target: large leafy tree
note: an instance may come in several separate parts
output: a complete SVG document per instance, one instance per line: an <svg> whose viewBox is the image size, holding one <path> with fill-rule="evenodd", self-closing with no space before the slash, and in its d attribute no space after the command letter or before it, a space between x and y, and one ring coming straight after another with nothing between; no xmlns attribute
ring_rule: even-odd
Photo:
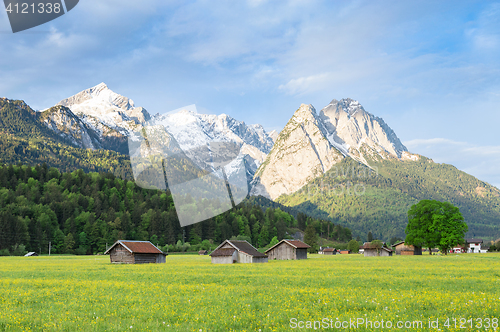
<svg viewBox="0 0 500 332"><path fill-rule="evenodd" d="M446 254L452 246L464 243L464 235L468 228L459 209L448 202L441 202L434 200L423 200L411 207L408 213L408 224L405 230L406 236L405 243L411 245L428 248L431 255L431 249L437 247Z"/></svg>

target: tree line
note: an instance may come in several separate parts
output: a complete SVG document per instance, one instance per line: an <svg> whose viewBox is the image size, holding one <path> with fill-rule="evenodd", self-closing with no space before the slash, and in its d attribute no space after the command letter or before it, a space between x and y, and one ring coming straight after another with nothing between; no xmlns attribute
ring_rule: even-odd
<svg viewBox="0 0 500 332"><path fill-rule="evenodd" d="M300 213L296 217L278 208L263 209L248 199L229 211L208 220L182 228L179 223L170 192L140 188L132 181L118 177L111 173L85 173L82 169L71 172L62 172L44 164L35 166L18 165L0 166L0 250L3 254L20 252L24 250L47 254L50 243L52 253L89 254L103 252L118 239L139 240L148 240L168 250L195 250L204 246L220 243L224 240L236 237L246 239L257 247L267 247L273 238L280 240L298 231L304 231L308 226L313 227L317 235L330 236L340 242L348 242L351 238L350 229ZM220 202L207 200L206 205L215 207Z"/></svg>

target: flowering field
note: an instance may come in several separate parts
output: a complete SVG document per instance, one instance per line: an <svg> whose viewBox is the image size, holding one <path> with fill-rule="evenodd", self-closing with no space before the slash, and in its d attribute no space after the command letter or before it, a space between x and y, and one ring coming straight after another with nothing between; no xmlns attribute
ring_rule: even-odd
<svg viewBox="0 0 500 332"><path fill-rule="evenodd" d="M0 257L0 331L237 331L269 331L304 330L308 327L329 330L351 330L368 331L379 330L420 331L437 330L428 326L438 327L443 331L494 331L500 317L500 254L464 254L444 256L426 256L364 257L360 255L327 256L311 255L307 261L272 261L266 264L211 265L209 256L168 256L166 264L134 265L111 265L107 256Z"/></svg>

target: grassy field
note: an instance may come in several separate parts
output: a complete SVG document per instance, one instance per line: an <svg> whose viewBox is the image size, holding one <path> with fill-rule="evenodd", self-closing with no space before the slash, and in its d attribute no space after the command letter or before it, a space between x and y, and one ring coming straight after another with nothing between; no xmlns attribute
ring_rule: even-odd
<svg viewBox="0 0 500 332"><path fill-rule="evenodd" d="M494 331L500 317L500 254L463 254L444 256L403 256L366 258L360 255L325 256L313 255L307 261L272 261L266 264L211 265L209 256L168 256L166 264L136 265L111 265L107 256L0 257L0 331L274 331L305 330L307 326L336 330L374 331L379 324L394 326L382 331L428 331L429 322L438 320L440 331ZM407 321L414 325L397 329L398 322L408 325ZM354 330L352 322L360 323ZM423 322L420 329L415 321ZM449 327L444 326L448 317Z"/></svg>

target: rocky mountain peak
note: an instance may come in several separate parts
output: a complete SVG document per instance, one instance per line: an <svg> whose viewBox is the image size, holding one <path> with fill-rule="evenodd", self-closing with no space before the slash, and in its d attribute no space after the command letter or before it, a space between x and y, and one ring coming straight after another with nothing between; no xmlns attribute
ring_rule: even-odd
<svg viewBox="0 0 500 332"><path fill-rule="evenodd" d="M333 147L325 136L326 132L322 122L317 115L313 105L302 104L295 112L287 124L279 134L271 151L255 175L251 195L262 195L274 199L283 194L288 194L296 191L315 178L323 174L343 158L343 154Z"/></svg>
<svg viewBox="0 0 500 332"><path fill-rule="evenodd" d="M385 158L389 156L397 158L401 158L403 152L408 151L391 128L386 124L382 118L377 117L366 111L359 102L349 98L345 98L338 101L334 99L332 102L321 110L319 116L326 129L328 138L333 145L336 145L346 153L357 160L366 164L366 158L367 148L371 157L380 157Z"/></svg>

